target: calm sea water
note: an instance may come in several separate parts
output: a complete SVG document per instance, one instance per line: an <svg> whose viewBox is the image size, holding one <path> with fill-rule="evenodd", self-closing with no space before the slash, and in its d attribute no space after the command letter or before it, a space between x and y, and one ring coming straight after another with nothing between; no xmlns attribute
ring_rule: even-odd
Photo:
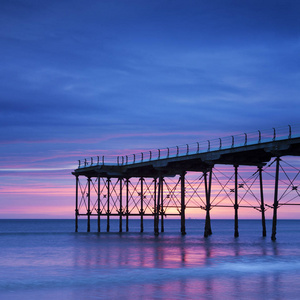
<svg viewBox="0 0 300 300"><path fill-rule="evenodd" d="M0 299L155 299L300 299L300 221L278 220L277 242L270 241L271 221L267 221L268 238L261 238L261 222L254 220L239 220L240 238L233 238L233 220L212 220L213 235L207 239L203 238L204 220L187 220L187 236L180 236L180 220L165 220L165 233L153 236L153 220L145 220L145 233L139 233L139 220L130 220L130 233L118 233L118 220L111 220L112 233L86 233L86 220L80 220L79 233L74 233L74 220L0 220ZM92 230L96 231L96 221L93 219ZM105 230L105 222L100 224Z"/></svg>

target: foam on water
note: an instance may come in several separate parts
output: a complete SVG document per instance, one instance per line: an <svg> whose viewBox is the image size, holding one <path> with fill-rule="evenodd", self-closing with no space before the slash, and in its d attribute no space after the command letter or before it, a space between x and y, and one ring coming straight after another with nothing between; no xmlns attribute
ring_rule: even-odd
<svg viewBox="0 0 300 300"><path fill-rule="evenodd" d="M167 268L161 269L148 268L146 271L144 268L121 268L103 271L95 270L88 272L88 278L86 272L79 272L75 274L69 274L72 272L67 272L63 275L57 275L53 276L46 274L40 274L33 269L31 271L36 273L34 276L29 274L19 277L17 275L13 278L3 279L0 282L0 289L18 289L40 287L59 287L82 286L100 284L112 284L116 285L129 284L133 282L146 284L155 281L160 282L164 281L181 279L189 277L189 279L195 278L200 279L228 277L242 276L265 275L275 273L278 275L281 273L286 273L298 275L300 270L300 262L292 262L288 263L281 262L277 263L271 263L265 264L258 263L254 264L244 263L226 263L221 265L209 267L178 269Z"/></svg>

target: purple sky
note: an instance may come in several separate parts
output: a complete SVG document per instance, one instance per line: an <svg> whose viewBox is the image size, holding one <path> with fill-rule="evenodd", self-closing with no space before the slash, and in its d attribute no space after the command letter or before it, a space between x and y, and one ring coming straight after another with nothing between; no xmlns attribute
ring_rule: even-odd
<svg viewBox="0 0 300 300"><path fill-rule="evenodd" d="M0 217L72 217L74 213L74 179L70 172L77 167L77 160L93 155L122 154L124 149L128 152L143 149L172 146L222 136L299 123L300 61L300 2L287 0L271 1L189 1L148 1L140 0L66 1L2 0L0 7L0 100L1 104L0 189Z"/></svg>

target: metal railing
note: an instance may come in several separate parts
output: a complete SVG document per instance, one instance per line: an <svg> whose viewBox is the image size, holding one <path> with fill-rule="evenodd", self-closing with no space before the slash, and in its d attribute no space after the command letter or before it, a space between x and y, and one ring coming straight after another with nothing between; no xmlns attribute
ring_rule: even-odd
<svg viewBox="0 0 300 300"><path fill-rule="evenodd" d="M102 156L92 157L89 159L79 160L79 164L78 168L82 168L100 165L113 165L120 166L157 160L190 155L227 149L259 144L269 142L282 140L300 137L300 125L296 125L283 127L277 129L273 128L269 130L259 130L249 133L244 133L237 135L233 135L221 138L181 145L153 150L145 151L138 153L122 156Z"/></svg>

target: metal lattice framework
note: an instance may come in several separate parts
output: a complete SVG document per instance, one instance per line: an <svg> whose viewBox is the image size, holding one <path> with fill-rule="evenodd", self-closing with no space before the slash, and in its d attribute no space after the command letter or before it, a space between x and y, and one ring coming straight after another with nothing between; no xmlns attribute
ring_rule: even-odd
<svg viewBox="0 0 300 300"><path fill-rule="evenodd" d="M159 218L161 223L161 231L164 231L163 219L167 216L182 216L183 210L198 210L200 219L205 215L200 212L209 213L212 209L233 208L236 212L240 209L254 209L261 215L263 223L263 235L266 236L265 219L265 211L274 210L285 206L300 205L300 195L299 191L300 181L300 169L281 159L275 158L272 162L263 167L229 167L219 166L203 173L189 172L181 176L158 178L108 178L102 177L88 178L83 183L78 179L78 195L77 216L88 216L88 231L90 231L90 217L98 217L98 229L100 233L100 218L106 217L107 221L107 232L110 232L109 217L120 217L120 231L122 231L122 220L126 217L126 231L129 230L128 219L133 216L141 218L141 232L143 232L143 216L157 218L157 233ZM277 201L273 202L274 196L273 186L278 176L277 195ZM182 194L185 200L184 209L182 205ZM208 195L209 184L213 187ZM268 196L264 203L264 194ZM184 191L180 190L184 183ZM207 236L212 228L208 228ZM234 234L238 237L238 229Z"/></svg>
<svg viewBox="0 0 300 300"><path fill-rule="evenodd" d="M262 234L266 237L265 213L271 209L273 213L272 240L276 240L277 213L278 209L294 205L300 205L299 183L300 179L300 170L294 158L295 165L283 157L288 156L300 157L300 137L292 137L291 125L289 127L289 134L287 138L278 140L274 128L272 141L263 142L260 134L257 144L253 143L249 146L249 135L244 134L245 141L242 146L236 146L237 139L232 136L232 147L224 149L224 139L220 139L218 149L212 151L213 142L209 141L207 152L201 152L197 142L196 153L191 154L192 149L191 145L186 145L186 154L180 156L179 146L176 150L176 155L172 156L169 148L164 152L159 150L158 158L154 160L150 151L150 157L146 162L143 153L139 163L136 156L130 164L123 158L114 165L106 165L98 163L85 164L73 172L76 177L76 231L78 231L78 217L87 216L87 231L90 232L90 217L98 217L98 232L100 232L100 218L106 218L107 222L106 232L110 232L110 217L119 218L120 225L118 229L121 233L123 219L126 219L126 231L129 231L129 217L139 217L141 221L140 231L144 232L144 217L152 217L154 221L154 232L158 235L160 225L160 231L164 232L164 218L168 216L179 216L181 220L181 233L185 235L185 216L186 210L197 212L200 218L205 217L204 237L211 235L210 211L233 209L234 215L234 236L239 237L238 224L238 214L241 209L254 209L261 218L262 222Z"/></svg>

